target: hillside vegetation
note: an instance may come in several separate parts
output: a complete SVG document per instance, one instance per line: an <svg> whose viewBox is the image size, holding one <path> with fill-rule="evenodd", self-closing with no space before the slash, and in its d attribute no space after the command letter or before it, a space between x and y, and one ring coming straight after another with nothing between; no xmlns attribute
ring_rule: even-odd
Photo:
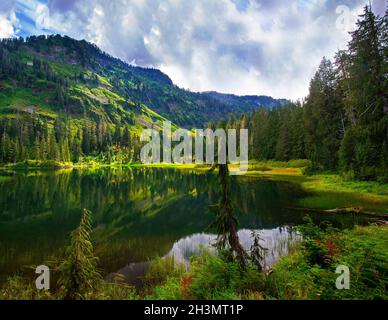
<svg viewBox="0 0 388 320"><path fill-rule="evenodd" d="M144 127L160 130L164 119L171 120L175 126L194 127L249 129L249 159L287 161L295 159L309 159L311 164L303 173L308 174L323 170L338 171L347 179L388 181L388 164L387 53L386 39L388 18L375 16L370 7L365 7L347 49L337 52L334 63L324 57L310 84L309 94L304 102L293 103L261 96L238 96L213 92L195 93L175 87L169 77L158 70L131 66L104 53L94 45L62 36L44 36L3 40L0 46L0 162L18 162L28 160L71 162L82 162L89 157L108 164L138 162L141 145L138 135Z"/></svg>
<svg viewBox="0 0 388 320"><path fill-rule="evenodd" d="M124 153L124 163L135 159L139 152L139 134L143 128L161 129L162 121L167 119L179 126L188 128L197 127L202 128L211 120L216 121L228 114L239 114L253 111L260 105L267 107L274 107L282 105L285 100L276 100L269 97L241 97L210 93L195 93L181 89L174 85L169 77L158 70L132 66L103 52L95 46L85 41L78 41L65 36L55 35L53 36L33 36L26 38L5 39L0 42L0 126L2 150L0 158L0 162L23 161L27 159L44 160L71 161L77 162L81 156L99 155L109 162L114 161L121 162Z"/></svg>

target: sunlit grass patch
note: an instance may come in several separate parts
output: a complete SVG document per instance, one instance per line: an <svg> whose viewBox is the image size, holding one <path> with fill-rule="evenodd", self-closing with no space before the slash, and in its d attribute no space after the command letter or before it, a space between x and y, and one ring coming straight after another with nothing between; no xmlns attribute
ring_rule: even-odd
<svg viewBox="0 0 388 320"><path fill-rule="evenodd" d="M71 78L84 72L85 72L85 70L79 66L74 64L68 64L51 61L50 64L54 72L60 75Z"/></svg>
<svg viewBox="0 0 388 320"><path fill-rule="evenodd" d="M113 87L112 86L106 77L101 76L97 74L95 74L97 77L100 83L109 87Z"/></svg>
<svg viewBox="0 0 388 320"><path fill-rule="evenodd" d="M388 184L384 184L374 181L348 181L343 179L338 175L318 175L314 176L307 182L303 185L308 189L319 189L323 190L328 188L332 191L347 192L352 192L367 193L386 196L388 200Z"/></svg>
<svg viewBox="0 0 388 320"><path fill-rule="evenodd" d="M308 166L309 162L308 160L292 160L288 162L274 161L270 160L266 161L254 161L249 161L249 169L248 174L253 176L258 175L265 175L269 176L274 175L299 176L303 175L302 171L304 167Z"/></svg>
<svg viewBox="0 0 388 320"><path fill-rule="evenodd" d="M52 98L53 92L49 90L42 92L34 92L28 88L11 87L7 87L2 89L0 93L0 107L11 107L15 109L24 110L22 109L31 106L35 106L38 113L40 109L50 109L49 100Z"/></svg>
<svg viewBox="0 0 388 320"><path fill-rule="evenodd" d="M301 169L299 168L275 168L277 169L273 169L272 172L274 174L292 175L302 175Z"/></svg>
<svg viewBox="0 0 388 320"><path fill-rule="evenodd" d="M388 210L388 185L370 181L346 181L337 175L316 175L318 176L307 177L306 179L302 184L303 188L313 194L299 201L300 205L304 207L320 209L330 209L344 207L360 207L366 210L371 210L384 212Z"/></svg>
<svg viewBox="0 0 388 320"><path fill-rule="evenodd" d="M54 169L71 168L74 164L70 162L63 162L51 160L24 160L26 161L8 164L3 167L8 168L37 168Z"/></svg>
<svg viewBox="0 0 388 320"><path fill-rule="evenodd" d="M254 177L273 180L294 182L300 184L309 194L306 198L300 199L298 203L301 207L317 209L329 209L351 207L359 207L367 211L388 212L388 185L373 181L347 181L337 174L324 174L309 176L303 176L303 168L279 167L279 163L275 162L278 167L273 167L271 162L250 162L250 168L247 174L248 177Z"/></svg>
<svg viewBox="0 0 388 320"><path fill-rule="evenodd" d="M317 209L325 209L346 208L357 207L361 208L366 211L388 212L388 201L385 197L368 194L344 192L325 192L321 191L318 193L307 197L302 199L298 202L301 207Z"/></svg>
<svg viewBox="0 0 388 320"><path fill-rule="evenodd" d="M265 167L273 169L274 168L304 168L310 165L311 161L304 159L297 159L295 160L291 160L287 162L285 161L265 160L262 161L252 160L249 161L249 168L253 170L254 170L261 167Z"/></svg>

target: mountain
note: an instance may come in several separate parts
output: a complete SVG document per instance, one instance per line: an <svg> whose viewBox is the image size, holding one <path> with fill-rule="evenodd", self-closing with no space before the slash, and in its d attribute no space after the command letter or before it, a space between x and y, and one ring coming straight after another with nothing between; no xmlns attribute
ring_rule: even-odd
<svg viewBox="0 0 388 320"><path fill-rule="evenodd" d="M235 115L253 111L259 106L271 108L285 103L286 101L263 96L240 96L222 94L214 92L195 93L177 87L167 75L156 69L132 66L101 51L98 47L83 40L78 41L66 36L54 35L50 36L32 36L25 39L4 39L0 44L0 116L9 117L25 113L40 115L48 119L55 119L59 113L75 119L87 116L96 121L102 119L112 125L118 121L128 124L133 132L145 127L160 127L161 121L168 119L177 125L188 128L205 126L209 120L216 121L230 113Z"/></svg>
<svg viewBox="0 0 388 320"><path fill-rule="evenodd" d="M244 109L244 113L245 112L257 109L259 107L273 108L281 106L287 104L289 101L285 99L275 99L271 97L262 95L260 96L253 95L239 96L231 94L225 94L212 91L203 93L206 95L221 102L226 105L232 107L240 106L241 109Z"/></svg>

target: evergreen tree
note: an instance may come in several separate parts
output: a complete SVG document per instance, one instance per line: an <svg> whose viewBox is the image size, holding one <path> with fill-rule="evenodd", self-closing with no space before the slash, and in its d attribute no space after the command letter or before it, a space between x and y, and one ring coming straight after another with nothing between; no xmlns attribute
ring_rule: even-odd
<svg viewBox="0 0 388 320"><path fill-rule="evenodd" d="M83 300L88 298L89 296L95 289L101 279L101 276L97 269L98 260L93 253L93 245L91 240L92 222L92 216L90 211L84 209L79 227L71 233L71 242L66 251L67 253L67 258L59 267L61 274L59 282L64 292L64 298L68 300Z"/></svg>
<svg viewBox="0 0 388 320"><path fill-rule="evenodd" d="M118 119L115 124L114 142L116 145L120 145L121 141L121 123Z"/></svg>
<svg viewBox="0 0 388 320"><path fill-rule="evenodd" d="M48 147L48 151L49 159L59 161L60 159L60 152L54 135L50 133L49 138L47 143Z"/></svg>
<svg viewBox="0 0 388 320"><path fill-rule="evenodd" d="M336 90L335 73L334 68L331 62L324 57L318 70L310 84L310 92L304 107L305 141L307 157L312 161L314 166L322 166L325 168L333 169L337 167L338 161L337 153L342 139L341 122L342 103L338 98L336 94Z"/></svg>
<svg viewBox="0 0 388 320"><path fill-rule="evenodd" d="M79 162L82 155L82 143L81 132L79 129L73 138L71 147L72 157L72 161L75 163Z"/></svg>
<svg viewBox="0 0 388 320"><path fill-rule="evenodd" d="M130 147L131 141L130 133L127 125L126 127L125 125L122 138L122 145L125 147Z"/></svg>
<svg viewBox="0 0 388 320"><path fill-rule="evenodd" d="M90 139L91 141L90 135L89 122L85 117L84 120L82 130L82 152L85 154L89 154L91 151L91 144Z"/></svg>
<svg viewBox="0 0 388 320"><path fill-rule="evenodd" d="M386 167L387 160L385 156L385 150L388 142L387 129L387 94L388 90L386 76L387 67L386 50L386 41L382 41L386 36L387 18L380 19L374 15L371 7L366 6L363 13L357 23L357 28L352 34L352 39L349 44L348 59L347 98L345 102L345 107L350 118L351 130L346 131L346 137L342 142L340 154L341 158L341 168L344 172L353 171L356 178L363 179L373 179L385 173L382 168Z"/></svg>
<svg viewBox="0 0 388 320"><path fill-rule="evenodd" d="M284 108L281 113L281 118L279 134L276 147L276 159L282 161L288 161L291 159L292 151L292 141L290 123L291 118L290 115L290 111L288 108Z"/></svg>

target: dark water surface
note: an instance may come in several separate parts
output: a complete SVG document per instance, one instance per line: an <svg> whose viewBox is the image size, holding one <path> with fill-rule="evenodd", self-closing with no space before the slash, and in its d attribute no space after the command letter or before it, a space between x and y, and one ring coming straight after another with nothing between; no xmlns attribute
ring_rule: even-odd
<svg viewBox="0 0 388 320"><path fill-rule="evenodd" d="M147 261L156 256L172 255L178 260L184 262L193 254L198 252L200 244L207 245L215 240L214 230L211 226L215 215L209 211L208 206L217 203L220 195L217 177L213 174L163 168L111 168L94 170L34 171L0 172L0 283L8 275L20 272L33 272L27 267L43 264L61 253L69 241L69 233L78 225L83 207L91 210L93 214L95 249L104 273L108 278L118 272L131 282L147 268ZM282 254L286 253L288 244L299 237L291 227L302 222L305 213L288 209L306 194L298 184L244 177L232 177L231 187L240 229L239 236L244 246L249 249L251 242L251 230L261 230L263 245L269 249L265 264L270 265ZM333 221L339 224L353 223L342 216Z"/></svg>

